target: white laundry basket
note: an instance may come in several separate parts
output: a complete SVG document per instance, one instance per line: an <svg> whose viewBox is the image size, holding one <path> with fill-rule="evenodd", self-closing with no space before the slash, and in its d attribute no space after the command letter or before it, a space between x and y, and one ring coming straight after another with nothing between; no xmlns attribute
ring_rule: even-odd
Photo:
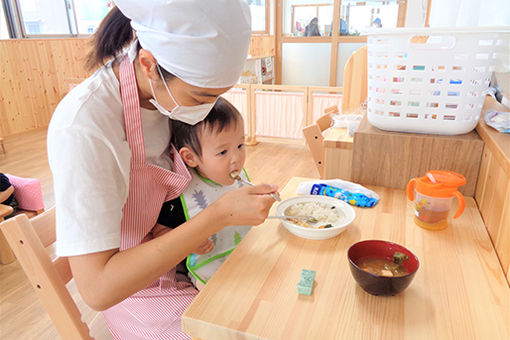
<svg viewBox="0 0 510 340"><path fill-rule="evenodd" d="M399 28L388 30L375 30L368 32L368 80L367 117L371 124L383 130L423 133L451 135L466 133L474 129L478 121L490 80L497 58L508 57L508 28L438 29L414 29Z"/></svg>

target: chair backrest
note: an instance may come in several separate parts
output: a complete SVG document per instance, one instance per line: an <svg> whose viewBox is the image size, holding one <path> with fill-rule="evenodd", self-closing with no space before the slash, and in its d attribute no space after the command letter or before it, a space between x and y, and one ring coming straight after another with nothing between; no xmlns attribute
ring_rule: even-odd
<svg viewBox="0 0 510 340"><path fill-rule="evenodd" d="M305 140L309 148L313 158L316 166L321 178L323 178L324 174L324 167L325 151L323 143L323 137L322 132L326 129L331 126L331 120L330 112L318 118L315 124L310 125L306 127L302 130Z"/></svg>
<svg viewBox="0 0 510 340"><path fill-rule="evenodd" d="M342 113L349 113L357 109L363 101L365 101L367 97L367 46L363 46L354 52L348 60L344 68L343 83L342 108Z"/></svg>
<svg viewBox="0 0 510 340"><path fill-rule="evenodd" d="M81 313L66 287L67 283L73 278L67 258L56 257L53 261L45 248L54 243L56 238L55 225L55 206L45 212L31 219L24 214L18 215L1 223L0 227L27 276L53 322L62 339L92 339L89 328L82 320Z"/></svg>

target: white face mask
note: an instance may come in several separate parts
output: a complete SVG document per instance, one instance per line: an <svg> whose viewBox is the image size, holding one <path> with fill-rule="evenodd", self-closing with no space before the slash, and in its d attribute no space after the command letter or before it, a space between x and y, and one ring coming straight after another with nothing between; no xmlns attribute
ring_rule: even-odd
<svg viewBox="0 0 510 340"><path fill-rule="evenodd" d="M149 78L149 82L153 96L154 98L149 100L150 103L155 106L157 110L164 115L168 116L172 119L181 121L190 125L194 125L202 121L208 114L212 109L215 103L209 103L193 106L181 106L177 103L168 87L160 69L158 64L157 66L158 70L162 80L169 95L175 105L174 109L170 112L157 102L154 90L153 89L151 80Z"/></svg>

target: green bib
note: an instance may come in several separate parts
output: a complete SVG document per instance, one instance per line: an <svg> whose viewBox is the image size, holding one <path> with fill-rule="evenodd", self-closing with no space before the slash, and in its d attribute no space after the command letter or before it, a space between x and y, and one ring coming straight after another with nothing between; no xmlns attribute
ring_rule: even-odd
<svg viewBox="0 0 510 340"><path fill-rule="evenodd" d="M202 255L194 254L189 255L186 262L188 270L196 279L205 284L212 276L249 231L252 226L227 226L217 233L209 237L214 244L214 248L210 253ZM218 199L226 192L240 188L245 185L241 183L237 182L229 186L220 185L200 176L193 168L190 172L192 176L191 182L180 196L186 219L188 220L196 215L210 204ZM249 180L244 168L240 175L245 180Z"/></svg>

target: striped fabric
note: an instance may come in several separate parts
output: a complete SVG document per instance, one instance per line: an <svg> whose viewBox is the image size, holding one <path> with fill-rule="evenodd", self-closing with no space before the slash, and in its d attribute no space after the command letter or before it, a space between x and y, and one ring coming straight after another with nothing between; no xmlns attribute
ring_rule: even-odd
<svg viewBox="0 0 510 340"><path fill-rule="evenodd" d="M123 210L123 217L121 225L121 251L134 247L150 239L150 232L156 223L162 205L165 201L178 197L190 181L191 177L183 161L172 145L172 150L174 162L173 167L174 172L146 163L139 98L133 64L129 62L129 58L124 58L120 66L120 84L126 135L132 155L130 167L129 196ZM167 273L148 287L109 309L103 313L107 324L114 338L127 340L142 339L188 339L191 337L181 332L181 315L197 294L197 290L188 282L176 281L175 268Z"/></svg>

